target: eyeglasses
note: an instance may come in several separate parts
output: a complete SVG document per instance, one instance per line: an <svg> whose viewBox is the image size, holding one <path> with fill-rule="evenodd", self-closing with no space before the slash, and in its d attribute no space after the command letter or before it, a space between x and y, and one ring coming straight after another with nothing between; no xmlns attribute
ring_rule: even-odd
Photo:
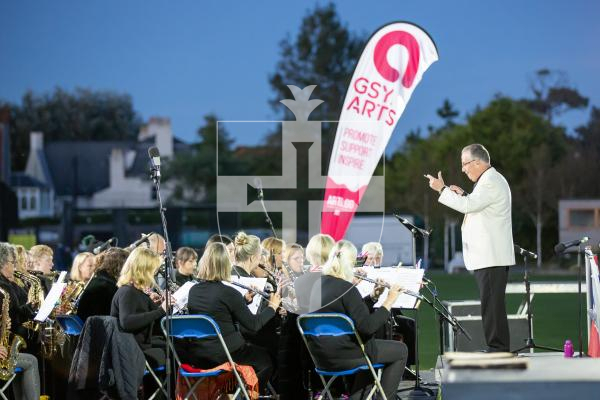
<svg viewBox="0 0 600 400"><path fill-rule="evenodd" d="M471 160L467 162L462 163L462 167L464 168L465 167L469 164L475 161L476 161L476 159L472 159L474 160Z"/></svg>

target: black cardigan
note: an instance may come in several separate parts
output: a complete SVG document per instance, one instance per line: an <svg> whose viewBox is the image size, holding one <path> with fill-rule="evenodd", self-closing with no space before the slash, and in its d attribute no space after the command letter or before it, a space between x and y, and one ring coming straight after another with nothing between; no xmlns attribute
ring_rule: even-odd
<svg viewBox="0 0 600 400"><path fill-rule="evenodd" d="M0 287L5 290L6 290L10 298L9 307L9 316L11 320L11 332L27 339L27 330L21 325L25 322L32 319L34 314L31 306L27 304L28 296L26 291L15 283L10 281L2 275L0 275ZM0 295L0 302L4 297Z"/></svg>
<svg viewBox="0 0 600 400"><path fill-rule="evenodd" d="M116 279L109 274L104 270L98 270L81 295L77 310L77 315L84 321L90 316L110 315L111 311L111 305L113 297L117 290Z"/></svg>
<svg viewBox="0 0 600 400"><path fill-rule="evenodd" d="M339 278L323 275L318 283L313 288L311 295L310 308L319 312L342 313L351 318L354 322L355 327L365 345L367 353L370 357L376 357L377 351L373 337L376 331L384 325L390 314L386 308L382 307L371 313L374 304L369 295L363 300L358 290L352 283ZM365 363L354 336L348 336L310 338L309 344L319 362L319 367L325 369L351 368Z"/></svg>
<svg viewBox="0 0 600 400"><path fill-rule="evenodd" d="M218 325L230 352L234 352L245 344L245 340L241 333L237 330L235 324L239 323L242 327L251 332L258 332L276 313L271 307L267 307L256 315L251 313L242 295L235 289L217 281L200 281L191 288L189 293L188 306L190 314L205 314L214 319ZM220 359L224 354L217 338L194 341L194 347L189 349L202 358L202 353L209 353L211 359Z"/></svg>
<svg viewBox="0 0 600 400"><path fill-rule="evenodd" d="M154 322L162 318L165 314L164 310L159 306L155 305L149 297L142 291L130 285L124 285L117 290L113 298L110 315L118 318L120 328L124 331L133 333L137 342L143 350L153 347L152 346L151 336Z"/></svg>

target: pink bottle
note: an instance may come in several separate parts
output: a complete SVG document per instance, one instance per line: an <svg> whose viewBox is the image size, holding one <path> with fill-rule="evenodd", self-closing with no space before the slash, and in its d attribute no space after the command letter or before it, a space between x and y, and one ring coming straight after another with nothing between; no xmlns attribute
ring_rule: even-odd
<svg viewBox="0 0 600 400"><path fill-rule="evenodd" d="M564 346L564 357L567 358L572 358L574 354L574 349L571 340L566 340Z"/></svg>

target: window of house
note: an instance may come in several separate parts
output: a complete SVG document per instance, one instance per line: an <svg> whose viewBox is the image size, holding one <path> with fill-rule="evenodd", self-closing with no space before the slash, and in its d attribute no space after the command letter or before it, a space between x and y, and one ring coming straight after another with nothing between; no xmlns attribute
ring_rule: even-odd
<svg viewBox="0 0 600 400"><path fill-rule="evenodd" d="M21 198L21 204L20 206L21 210L25 210L29 209L26 207L28 206L27 197L26 195L22 195Z"/></svg>
<svg viewBox="0 0 600 400"><path fill-rule="evenodd" d="M37 200L35 192L32 191L30 194L30 208L31 210L35 210L37 207Z"/></svg>
<svg viewBox="0 0 600 400"><path fill-rule="evenodd" d="M569 213L569 226L574 227L587 228L596 226L595 219L596 209L571 209Z"/></svg>

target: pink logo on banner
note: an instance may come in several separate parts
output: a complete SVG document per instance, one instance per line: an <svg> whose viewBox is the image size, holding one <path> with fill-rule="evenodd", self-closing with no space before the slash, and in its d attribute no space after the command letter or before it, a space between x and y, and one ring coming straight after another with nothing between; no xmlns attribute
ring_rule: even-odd
<svg viewBox="0 0 600 400"><path fill-rule="evenodd" d="M388 52L391 47L395 45L402 45L408 50L409 58L407 66L403 76L402 83L404 87L409 88L412 86L415 77L418 70L420 56L419 45L416 39L412 35L405 31L393 31L383 36L376 45L374 51L374 63L377 70L383 78L391 82L395 82L400 76L400 72L389 64L387 57Z"/></svg>

